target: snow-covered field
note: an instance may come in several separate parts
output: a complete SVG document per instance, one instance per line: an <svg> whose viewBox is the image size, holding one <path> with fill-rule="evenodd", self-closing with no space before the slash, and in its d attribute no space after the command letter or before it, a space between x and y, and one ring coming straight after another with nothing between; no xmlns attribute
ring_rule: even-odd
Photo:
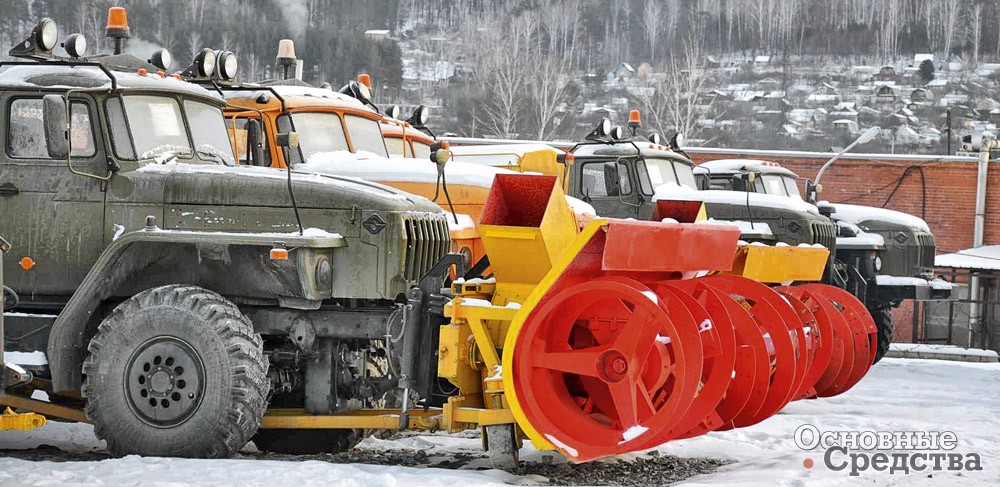
<svg viewBox="0 0 1000 487"><path fill-rule="evenodd" d="M987 364L905 359L885 359L853 390L837 398L793 402L779 415L753 427L673 442L658 449L661 453L678 456L722 459L736 462L713 473L688 479L681 485L784 485L788 486L891 485L960 485L964 487L1000 485L1000 363ZM259 486L290 485L298 487L481 485L526 484L540 479L484 469L486 459L469 461L459 470L422 467L406 467L245 459L223 460L194 460L130 457L119 459L55 462L0 458L0 486L112 485L153 487L168 486ZM822 431L953 431L959 440L953 453L979 453L982 457L983 471L890 473L869 470L854 478L845 471L833 471L823 466L822 451L802 451L794 445L793 432L802 424L812 424ZM0 432L0 450L29 449L45 444L70 452L99 452L103 445L94 439L88 425L52 423L34 432ZM359 448L419 452L435 460L478 453L480 440L469 436L425 435L392 440L367 439ZM525 445L521 457L529 461L541 461L542 454ZM807 470L802 463L809 457L816 464Z"/></svg>

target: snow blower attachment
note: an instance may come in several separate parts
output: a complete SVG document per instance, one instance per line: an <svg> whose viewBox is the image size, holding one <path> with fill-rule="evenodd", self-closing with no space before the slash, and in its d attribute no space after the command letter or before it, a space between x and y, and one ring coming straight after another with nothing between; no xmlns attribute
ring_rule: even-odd
<svg viewBox="0 0 1000 487"><path fill-rule="evenodd" d="M540 449L557 449L574 462L648 449L674 439L755 424L777 413L793 399L833 396L849 389L868 371L874 351L875 325L860 301L838 288L812 283L784 287L776 284L820 280L829 251L824 248L741 245L736 226L607 219L594 220L578 234L554 176L498 175L483 214L481 232L495 277L454 283L454 301L446 308L452 323L442 326L438 372L462 391L445 405L445 426L451 429L474 426L453 420L464 410L483 408L477 420L495 465L516 464L516 438L527 437ZM700 212L683 209L690 219Z"/></svg>

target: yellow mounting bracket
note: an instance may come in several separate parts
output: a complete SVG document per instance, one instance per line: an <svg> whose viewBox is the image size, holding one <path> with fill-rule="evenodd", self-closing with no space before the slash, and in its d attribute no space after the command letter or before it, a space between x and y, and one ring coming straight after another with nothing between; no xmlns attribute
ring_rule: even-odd
<svg viewBox="0 0 1000 487"><path fill-rule="evenodd" d="M14 410L8 407L0 416L0 431L9 430L14 430L25 431L35 429L41 427L47 422L44 416L34 413L15 413Z"/></svg>

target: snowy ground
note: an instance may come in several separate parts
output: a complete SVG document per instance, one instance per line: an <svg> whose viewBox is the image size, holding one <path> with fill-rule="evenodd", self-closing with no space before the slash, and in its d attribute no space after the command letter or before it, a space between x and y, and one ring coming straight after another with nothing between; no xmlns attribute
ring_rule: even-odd
<svg viewBox="0 0 1000 487"><path fill-rule="evenodd" d="M681 485L824 485L940 485L987 486L1000 484L1000 363L980 364L927 360L885 359L855 389L837 398L794 402L777 416L753 427L674 442L659 448L661 454L733 461L714 473L688 479ZM418 467L385 466L369 464L262 460L251 451L234 460L189 460L130 457L106 460L102 444L94 439L87 425L52 423L34 432L0 432L0 454L34 458L30 453L10 450L35 449L39 458L56 458L59 462L0 458L0 483L3 487L72 485L199 486L234 485L271 487L277 483L299 487L395 486L406 485L497 485L545 481L537 476L519 476L485 468L486 460L479 455L479 439L471 436L424 435L392 440L367 439L359 448L366 450L388 450L415 460L407 463ZM821 430L886 431L954 431L959 440L954 452L982 454L982 472L928 472L907 474L868 471L851 478L846 471L834 472L823 466L822 451L800 451L791 438L795 429L808 422ZM543 455L526 445L521 458L539 463ZM809 457L816 462L810 470L802 464ZM451 469L429 467L450 463ZM449 463L448 458L465 460ZM53 448L36 449L46 444Z"/></svg>

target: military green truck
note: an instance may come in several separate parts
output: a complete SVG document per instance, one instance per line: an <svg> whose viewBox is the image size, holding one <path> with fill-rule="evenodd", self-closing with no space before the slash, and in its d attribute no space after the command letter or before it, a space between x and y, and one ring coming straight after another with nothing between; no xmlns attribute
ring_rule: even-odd
<svg viewBox="0 0 1000 487"><path fill-rule="evenodd" d="M875 319L879 330L879 349L876 361L884 355L893 332L891 310L905 300L954 300L954 289L950 284L934 278L935 240L926 222L915 216L888 209L839 203L835 205L820 201L814 206L837 226L834 279L837 284L850 290L864 302ZM806 205L800 192L798 175L774 162L746 159L722 159L704 162L695 169L695 175L713 189L747 194L783 198ZM753 217L769 224L777 239L787 241L795 228L790 222L797 221L794 215L762 215L753 208ZM744 219L751 216L743 204L711 204L710 213L721 219Z"/></svg>
<svg viewBox="0 0 1000 487"><path fill-rule="evenodd" d="M699 201L704 203L709 219L740 226L743 241L779 245L821 245L831 250L831 259L826 271L826 282L848 290L864 302L875 319L879 332L877 362L888 349L893 331L891 309L907 299L927 300L954 299L953 287L944 281L932 279L935 241L926 224L919 218L890 210L849 205L809 204L801 198L796 174L775 164L725 161L697 166L681 151L661 144L657 134L646 138L626 135L624 129L604 120L587 137L587 141L569 148L575 159L569 170L568 194L591 204L599 215L606 217L648 219L654 217L657 201Z"/></svg>
<svg viewBox="0 0 1000 487"><path fill-rule="evenodd" d="M215 93L163 73L171 62L164 51L147 61L120 52L127 25L109 23L108 34L115 39L116 53L87 57L82 35L65 37L65 54L54 54L59 33L51 19L44 19L9 54L23 61L0 63L0 113L5 125L6 148L0 155L0 234L10 239L13 250L4 257L6 348L11 351L44 351L48 363L33 366L34 382L7 390L3 402L58 417L90 421L113 454L207 457L229 456L253 437L260 450L330 451L352 444L352 431L256 430L268 406L296 407L310 414L326 414L393 399L402 403L404 421L411 396L430 402L436 389L436 333L446 299L439 295L451 256L447 222L441 209L426 199L360 180L236 165L221 111L225 101ZM216 53L204 49L188 69L212 75ZM48 391L49 403L28 399L33 389ZM294 148L295 133L284 133L280 143Z"/></svg>

